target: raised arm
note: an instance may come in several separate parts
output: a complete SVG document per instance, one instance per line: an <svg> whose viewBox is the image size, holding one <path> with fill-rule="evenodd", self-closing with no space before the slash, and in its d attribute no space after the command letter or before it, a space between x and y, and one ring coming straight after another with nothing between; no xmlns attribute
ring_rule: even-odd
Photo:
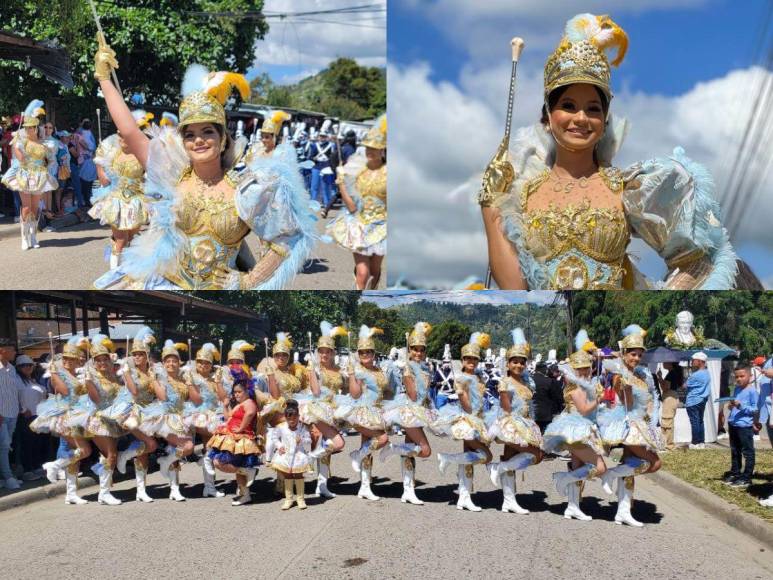
<svg viewBox="0 0 773 580"><path fill-rule="evenodd" d="M50 380L51 384L53 385L54 393L58 395L62 395L64 396L68 395L68 390L66 386L62 380L56 375L52 373Z"/></svg>
<svg viewBox="0 0 773 580"><path fill-rule="evenodd" d="M107 106L111 116L121 136L127 144L130 151L138 160L142 166L146 166L149 142L149 138L141 132L122 96L110 79L111 71L118 68L115 52L108 46L102 34L98 33L99 48L95 56L95 77L99 82Z"/></svg>

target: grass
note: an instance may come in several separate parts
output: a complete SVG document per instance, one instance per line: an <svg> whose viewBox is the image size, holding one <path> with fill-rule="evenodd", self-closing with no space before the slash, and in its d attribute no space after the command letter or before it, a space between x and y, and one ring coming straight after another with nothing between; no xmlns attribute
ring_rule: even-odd
<svg viewBox="0 0 773 580"><path fill-rule="evenodd" d="M730 449L708 449L703 450L674 451L662 455L663 469L691 484L709 491L749 513L759 517L764 520L773 523L773 508L760 506L758 500L773 494L773 449L756 449L755 472L750 486L746 489L732 488L720 482L731 467Z"/></svg>

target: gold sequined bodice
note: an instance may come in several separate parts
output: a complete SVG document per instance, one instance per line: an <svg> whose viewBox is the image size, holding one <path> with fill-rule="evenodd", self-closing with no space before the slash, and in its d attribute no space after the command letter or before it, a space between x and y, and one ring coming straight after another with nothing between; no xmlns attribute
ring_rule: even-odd
<svg viewBox="0 0 773 580"><path fill-rule="evenodd" d="M117 377L113 376L108 376L100 372L95 370L95 379L94 383L99 393L100 398L99 407L103 408L110 405L123 387L122 383L118 381Z"/></svg>
<svg viewBox="0 0 773 580"><path fill-rule="evenodd" d="M382 165L379 169L373 170L366 168L357 176L356 181L357 188L360 193L362 200L362 209L360 213L360 220L366 224L387 219L386 218L387 180L386 165Z"/></svg>
<svg viewBox="0 0 773 580"><path fill-rule="evenodd" d="M547 209L526 210L529 196L538 190L549 177L549 170L545 171L525 184L521 192L521 207L523 216L526 248L540 262L558 261L550 269L549 289L618 289L622 287L626 249L631 238L625 214L622 208L604 208L592 207L589 200L585 199L578 204L569 204L561 208L551 203ZM615 168L600 168L599 173L605 185L614 193L623 193L623 183L620 171ZM606 268L597 269L589 268L587 260L582 257L607 265Z"/></svg>
<svg viewBox="0 0 773 580"><path fill-rule="evenodd" d="M301 381L295 374L286 371L276 370L274 374L275 379L281 395L286 399L290 399L301 390Z"/></svg>
<svg viewBox="0 0 773 580"><path fill-rule="evenodd" d="M176 410L181 411L183 410L184 402L188 399L189 393L189 389L187 384L184 380L175 378L169 376L168 381L172 388L178 396L175 406Z"/></svg>
<svg viewBox="0 0 773 580"><path fill-rule="evenodd" d="M38 170L46 166L47 149L45 145L31 140L27 140L24 146L24 155L20 165L27 170L34 168Z"/></svg>
<svg viewBox="0 0 773 580"><path fill-rule="evenodd" d="M134 155L119 152L114 158L111 168L114 173L118 176L119 182L116 187L124 197L128 197L143 194L142 184L142 180L144 173L144 169Z"/></svg>
<svg viewBox="0 0 773 580"><path fill-rule="evenodd" d="M139 405L146 406L156 399L155 391L152 384L153 378L149 372L144 372L138 368L136 368L136 375L140 383L135 385L138 392L134 398Z"/></svg>
<svg viewBox="0 0 773 580"><path fill-rule="evenodd" d="M339 394L343 391L344 381L343 376L339 369L333 370L321 368L321 379L322 385L330 390L333 394Z"/></svg>

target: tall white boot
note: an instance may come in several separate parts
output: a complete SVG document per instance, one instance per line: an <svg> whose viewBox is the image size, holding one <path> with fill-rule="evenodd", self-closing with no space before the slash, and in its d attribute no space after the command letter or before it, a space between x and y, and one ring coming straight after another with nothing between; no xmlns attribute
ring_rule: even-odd
<svg viewBox="0 0 773 580"><path fill-rule="evenodd" d="M174 468L169 471L170 493L169 498L177 502L182 502L187 500L181 493L179 487L179 466Z"/></svg>
<svg viewBox="0 0 773 580"><path fill-rule="evenodd" d="M371 489L371 481L372 457L370 455L362 459L360 472L361 478L361 484L358 493L358 497L370 500L371 501L376 501L380 499L380 497L374 494Z"/></svg>
<svg viewBox="0 0 773 580"><path fill-rule="evenodd" d="M249 483L249 479L248 482L243 486L238 484L238 495L232 500L231 505L234 506L239 506L248 504L252 501ZM248 471L255 471L255 468L240 468L236 473L240 475L244 475L249 478L249 474ZM254 474L252 476L254 479Z"/></svg>
<svg viewBox="0 0 773 580"><path fill-rule="evenodd" d="M472 502L471 495L474 472L472 464L458 464L459 496L457 503L457 509L462 510L466 509L470 511L479 512L483 509L476 505Z"/></svg>
<svg viewBox="0 0 773 580"><path fill-rule="evenodd" d="M500 480L502 474L508 471L512 471L523 470L534 463L536 457L531 453L527 452L523 452L518 454L506 461L488 464L487 466L490 478L494 486L498 488L501 487Z"/></svg>
<svg viewBox="0 0 773 580"><path fill-rule="evenodd" d="M173 463L179 459L177 455L175 447L171 445L167 445L165 449L166 455L158 458L159 470L165 478L170 479L170 469Z"/></svg>
<svg viewBox="0 0 773 580"><path fill-rule="evenodd" d="M134 463L135 467L136 495L136 502L152 503L154 500L146 493L146 479L147 473L142 466L136 459Z"/></svg>
<svg viewBox="0 0 773 580"><path fill-rule="evenodd" d="M29 248L40 248L40 245L37 239L38 218L31 216L29 217L28 232Z"/></svg>
<svg viewBox="0 0 773 580"><path fill-rule="evenodd" d="M318 464L318 474L316 492L318 496L330 499L337 496L328 489L328 482L330 475L330 471L329 456L317 460Z"/></svg>
<svg viewBox="0 0 773 580"><path fill-rule="evenodd" d="M322 459L327 457L332 454L334 445L332 440L320 437L317 447L308 455L314 459Z"/></svg>
<svg viewBox="0 0 773 580"><path fill-rule="evenodd" d="M89 503L88 501L82 498L77 495L77 464L66 470L66 487L65 504L80 505Z"/></svg>
<svg viewBox="0 0 773 580"><path fill-rule="evenodd" d="M406 503L410 503L414 505L424 505L424 502L417 498L415 491L415 459L412 457L402 457L402 463L401 467L403 484L403 493L401 497L401 502Z"/></svg>
<svg viewBox="0 0 773 580"><path fill-rule="evenodd" d="M97 463L92 469L99 478L99 486L98 503L104 505L119 505L123 502L113 496L110 492L112 481L113 470L108 468L104 463Z"/></svg>
<svg viewBox="0 0 773 580"><path fill-rule="evenodd" d="M30 246L28 234L28 223L26 219L20 218L19 222L20 226L21 236L21 250L29 250Z"/></svg>
<svg viewBox="0 0 773 580"><path fill-rule="evenodd" d="M503 491L503 502L501 511L505 513L514 513L522 515L529 514L529 510L521 507L518 503L516 497L516 493L515 471L508 470L501 474L500 479Z"/></svg>
<svg viewBox="0 0 773 580"><path fill-rule="evenodd" d="M133 459L139 455L145 454L145 445L143 441L136 440L131 443L127 449L118 453L116 464L116 468L120 473L125 474L126 472L126 463L131 459Z"/></svg>
<svg viewBox="0 0 773 580"><path fill-rule="evenodd" d="M634 527L643 527L644 524L634 519L631 513L633 501L634 479L633 475L619 480L617 490L618 508L615 517L615 523L619 525L625 524Z"/></svg>
<svg viewBox="0 0 773 580"><path fill-rule="evenodd" d="M420 453L421 449L420 445L407 443L395 444L389 441L386 446L379 452L379 458L381 462L385 462L390 457L394 455L399 455L403 457L415 457Z"/></svg>
<svg viewBox="0 0 773 580"><path fill-rule="evenodd" d="M564 518L569 520L573 518L582 521L589 521L593 518L583 513L579 506L581 481L574 481L567 486L566 493L568 501L567 507L564 512Z"/></svg>
<svg viewBox="0 0 773 580"><path fill-rule="evenodd" d="M602 483L602 489L608 494L613 494L612 484L617 481L619 486L622 479L646 471L650 466L649 462L635 457L628 457L625 461L620 463L615 468L607 469L601 477Z"/></svg>
<svg viewBox="0 0 773 580"><path fill-rule="evenodd" d="M371 448L373 443L371 439L367 439L360 448L354 451L349 454L351 459L351 464L354 471L359 473L361 470L361 465L364 458L371 452Z"/></svg>
<svg viewBox="0 0 773 580"><path fill-rule="evenodd" d="M456 454L438 453L438 468L442 475L445 473L449 464L454 463L460 465L466 465L485 462L487 456L481 451L470 451Z"/></svg>
<svg viewBox="0 0 773 580"><path fill-rule="evenodd" d="M70 451L68 457L61 458L51 462L47 462L41 465L46 472L46 476L50 483L56 483L58 480L58 474L60 470L65 470L72 463L77 463L80 459L79 449L76 452ZM78 459L74 458L76 453L78 453Z"/></svg>
<svg viewBox="0 0 773 580"><path fill-rule="evenodd" d="M115 252L115 248L111 249L110 258L110 269L112 270L116 268L120 265L120 254L116 253Z"/></svg>
<svg viewBox="0 0 773 580"><path fill-rule="evenodd" d="M558 472L553 474L553 477L556 489L560 495L568 497L568 489L571 484L582 480L591 479L595 476L596 467L590 464L586 464L570 472Z"/></svg>
<svg viewBox="0 0 773 580"><path fill-rule="evenodd" d="M225 494L217 489L215 485L215 475L211 474L208 465L214 470L214 467L211 458L205 454L202 461L202 469L204 485L202 497L213 497L217 498L224 497Z"/></svg>

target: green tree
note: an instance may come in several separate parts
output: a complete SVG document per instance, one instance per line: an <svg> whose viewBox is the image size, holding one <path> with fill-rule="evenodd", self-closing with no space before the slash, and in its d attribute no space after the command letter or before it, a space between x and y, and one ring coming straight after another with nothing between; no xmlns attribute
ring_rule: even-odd
<svg viewBox="0 0 773 580"><path fill-rule="evenodd" d="M228 70L244 73L254 61L254 43L266 34L269 26L263 18L205 17L191 13L225 11L233 13L262 10L264 0L145 0L129 2L118 0L112 2L97 2L97 7L108 42L116 52L119 64L118 77L125 97L135 93L144 93L147 102L170 107L176 106L184 71L191 63L199 63L213 70ZM75 87L69 91L49 81L35 70L26 71L23 63L0 60L0 109L7 112L20 110L33 98L40 98L75 119L104 105L97 96L98 85L93 78L93 59L96 48L96 27L87 0L5 0L2 9L2 27L39 41L56 41L70 56Z"/></svg>
<svg viewBox="0 0 773 580"><path fill-rule="evenodd" d="M470 327L455 320L447 320L434 327L427 341L427 351L428 357L439 359L442 357L445 344L450 344L452 358L459 358L462 346L468 342L471 334Z"/></svg>

